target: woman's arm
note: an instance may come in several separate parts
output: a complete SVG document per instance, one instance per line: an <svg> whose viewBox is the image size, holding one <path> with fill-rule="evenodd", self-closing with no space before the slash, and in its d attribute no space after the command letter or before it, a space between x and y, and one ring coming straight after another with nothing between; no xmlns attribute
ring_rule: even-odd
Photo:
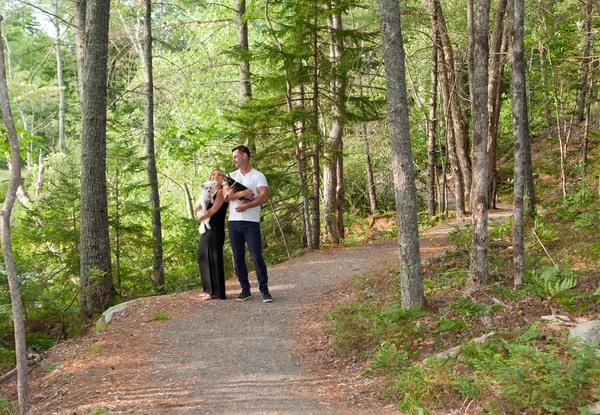
<svg viewBox="0 0 600 415"><path fill-rule="evenodd" d="M196 217L198 221L204 220L214 215L220 208L224 202L224 198L222 190L219 190L215 196L215 199L210 209L203 213L196 210Z"/></svg>

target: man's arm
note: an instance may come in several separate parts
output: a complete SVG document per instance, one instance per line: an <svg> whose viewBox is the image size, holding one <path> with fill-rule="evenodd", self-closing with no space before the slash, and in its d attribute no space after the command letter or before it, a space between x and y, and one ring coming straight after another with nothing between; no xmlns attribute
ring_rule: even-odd
<svg viewBox="0 0 600 415"><path fill-rule="evenodd" d="M259 206L268 201L269 191L267 186L258 186L257 191L258 195L248 202L243 203L239 203L236 208L236 212L243 212L248 209L254 207ZM247 192L245 191L241 192L237 192L231 196L236 196L240 194ZM243 195L240 197L244 197Z"/></svg>

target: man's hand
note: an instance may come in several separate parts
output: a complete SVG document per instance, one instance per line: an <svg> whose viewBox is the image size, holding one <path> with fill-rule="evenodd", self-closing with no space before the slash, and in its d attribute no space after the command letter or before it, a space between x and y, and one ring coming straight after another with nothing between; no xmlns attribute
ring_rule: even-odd
<svg viewBox="0 0 600 415"><path fill-rule="evenodd" d="M240 213L246 211L248 209L247 204L248 203L241 202L236 206L235 210Z"/></svg>

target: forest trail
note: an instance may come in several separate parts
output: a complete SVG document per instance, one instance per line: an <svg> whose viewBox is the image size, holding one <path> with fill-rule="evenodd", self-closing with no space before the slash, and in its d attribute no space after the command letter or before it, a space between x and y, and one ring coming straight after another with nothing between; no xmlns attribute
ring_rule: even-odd
<svg viewBox="0 0 600 415"><path fill-rule="evenodd" d="M240 287L233 278L227 282L227 300L200 301L200 290L135 300L130 307L116 315L106 330L60 344L50 351L41 365L31 371L31 393L35 414L85 415L102 409L111 414L395 414L395 406L368 398L358 392L365 381L336 372L318 356L319 348L317 343L323 323L322 318L344 294L354 275L391 267L398 261L397 239L391 239L358 246L333 248L316 251L269 268L270 289L275 301L266 305L261 301L254 276L251 275L253 298L245 302L234 301ZM422 235L421 249L424 258L448 249L447 234L463 220L431 229ZM490 220L509 217L510 210L490 211Z"/></svg>

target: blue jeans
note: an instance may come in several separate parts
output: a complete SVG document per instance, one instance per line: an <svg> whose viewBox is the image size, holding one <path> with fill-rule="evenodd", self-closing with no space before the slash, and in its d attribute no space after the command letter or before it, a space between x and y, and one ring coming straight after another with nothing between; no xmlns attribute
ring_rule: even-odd
<svg viewBox="0 0 600 415"><path fill-rule="evenodd" d="M267 268L262 255L261 234L259 222L241 221L229 221L228 226L230 242L234 262L234 266L242 291L250 292L250 284L248 278L248 271L245 259L245 245L247 244L250 255L255 269L260 291L263 292L268 291L268 281Z"/></svg>

